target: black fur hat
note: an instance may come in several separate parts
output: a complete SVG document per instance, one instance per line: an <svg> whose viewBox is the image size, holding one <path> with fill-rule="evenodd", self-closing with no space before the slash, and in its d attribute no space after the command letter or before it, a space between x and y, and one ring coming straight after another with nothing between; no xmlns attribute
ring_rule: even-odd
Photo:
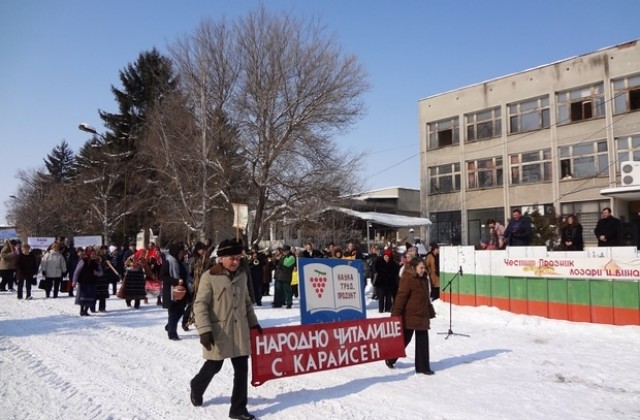
<svg viewBox="0 0 640 420"><path fill-rule="evenodd" d="M230 256L239 255L243 253L244 248L243 244L235 239L224 239L218 246L217 252L217 256Z"/></svg>

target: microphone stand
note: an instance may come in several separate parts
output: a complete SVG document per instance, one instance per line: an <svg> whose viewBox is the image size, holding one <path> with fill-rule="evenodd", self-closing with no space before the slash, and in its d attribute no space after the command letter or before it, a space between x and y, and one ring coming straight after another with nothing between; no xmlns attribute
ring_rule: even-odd
<svg viewBox="0 0 640 420"><path fill-rule="evenodd" d="M459 276L462 277L462 265L459 269L455 274L449 281L442 290L444 292L449 288L450 297L449 300L449 328L447 332L439 332L438 334L442 335L446 334L445 340L446 339L453 335L459 336L470 337L469 335L465 334L458 333L454 333L452 329L452 298L451 285L454 279L455 279Z"/></svg>

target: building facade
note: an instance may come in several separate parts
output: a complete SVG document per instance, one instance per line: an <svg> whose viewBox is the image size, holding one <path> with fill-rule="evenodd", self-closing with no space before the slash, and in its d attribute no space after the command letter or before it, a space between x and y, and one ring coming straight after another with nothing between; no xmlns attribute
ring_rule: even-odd
<svg viewBox="0 0 640 420"><path fill-rule="evenodd" d="M557 220L574 213L583 226L585 243L590 246L596 242L593 230L603 207L611 207L615 216L621 219L629 231L640 215L640 174L633 179L621 177L622 162L640 161L640 42L626 43L419 100L421 163L421 214L432 221L429 239L442 243L477 244L486 234L484 223L490 218L506 224L514 207L530 213L537 209L541 215L553 215ZM617 187L628 187L616 194Z"/></svg>

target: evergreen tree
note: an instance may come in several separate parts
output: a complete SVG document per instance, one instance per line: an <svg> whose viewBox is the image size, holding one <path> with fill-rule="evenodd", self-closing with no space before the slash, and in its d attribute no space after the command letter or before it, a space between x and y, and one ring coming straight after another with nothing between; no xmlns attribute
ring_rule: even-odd
<svg viewBox="0 0 640 420"><path fill-rule="evenodd" d="M120 72L121 90L112 85L111 89L119 108L119 113L111 113L100 111L100 116L107 130L105 134L106 143L118 150L135 152L137 142L144 133L144 125L147 114L152 107L165 96L176 89L177 82L170 59L163 56L155 49L141 53L135 63L129 63L125 69Z"/></svg>
<svg viewBox="0 0 640 420"><path fill-rule="evenodd" d="M77 172L76 165L76 157L66 140L62 140L60 144L54 147L52 151L44 160L46 168L52 179L57 183L64 183L74 178Z"/></svg>
<svg viewBox="0 0 640 420"><path fill-rule="evenodd" d="M149 112L168 95L176 89L177 82L172 66L172 61L162 55L155 49L140 54L134 63L130 63L118 74L122 87L110 86L118 107L118 112L112 113L101 111L99 113L106 129L103 136L95 137L87 144L81 160L83 164L109 166L105 172L118 180L109 179L108 199L112 214L103 217L120 226L111 226L111 232L117 235L116 242L125 243L139 228L147 224L145 219L150 213L150 204L143 194L147 187L135 181L140 180L152 180L156 177L148 168L148 162L137 159L139 143L145 134L146 121ZM89 143L98 144L97 150L102 157L95 159Z"/></svg>

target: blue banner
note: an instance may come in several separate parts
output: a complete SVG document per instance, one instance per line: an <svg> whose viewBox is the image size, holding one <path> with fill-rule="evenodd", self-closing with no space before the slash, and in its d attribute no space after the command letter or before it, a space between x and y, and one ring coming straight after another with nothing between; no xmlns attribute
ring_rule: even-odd
<svg viewBox="0 0 640 420"><path fill-rule="evenodd" d="M363 270L363 262L359 260L333 259L321 259L299 258L298 264L301 313L301 321L302 325L326 322L335 322L362 319L366 319L365 282Z"/></svg>

